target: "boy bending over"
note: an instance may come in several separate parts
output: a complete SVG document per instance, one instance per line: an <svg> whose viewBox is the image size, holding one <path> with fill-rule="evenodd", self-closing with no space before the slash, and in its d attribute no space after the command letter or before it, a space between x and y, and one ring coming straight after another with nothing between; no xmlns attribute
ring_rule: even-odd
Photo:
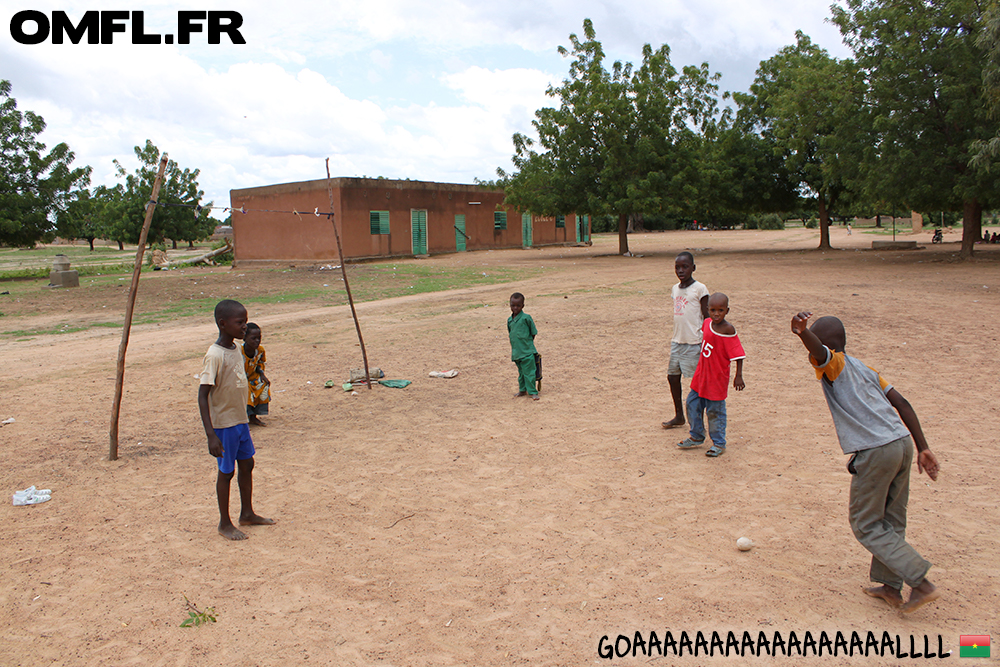
<svg viewBox="0 0 1000 667"><path fill-rule="evenodd" d="M910 469L916 444L918 470L936 481L939 470L938 460L929 449L917 416L910 403L875 371L858 360L845 354L846 334L842 322L837 317L822 317L806 328L812 312L800 312L791 319L791 328L807 349L831 412L842 450L849 455L848 470L852 476L850 493L849 520L856 538L872 555L870 579L882 585L865 589L865 594L882 599L905 612L910 612L939 597L941 592L925 577L931 566L905 539ZM901 590L904 582L912 588L908 602L903 604Z"/></svg>

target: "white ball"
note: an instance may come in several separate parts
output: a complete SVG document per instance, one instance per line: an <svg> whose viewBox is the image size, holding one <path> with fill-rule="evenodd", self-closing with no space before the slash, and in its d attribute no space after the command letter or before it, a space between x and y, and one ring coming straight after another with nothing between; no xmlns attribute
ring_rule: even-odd
<svg viewBox="0 0 1000 667"><path fill-rule="evenodd" d="M754 544L749 538L745 537L740 537L737 541L737 548L741 551L748 551L753 548Z"/></svg>

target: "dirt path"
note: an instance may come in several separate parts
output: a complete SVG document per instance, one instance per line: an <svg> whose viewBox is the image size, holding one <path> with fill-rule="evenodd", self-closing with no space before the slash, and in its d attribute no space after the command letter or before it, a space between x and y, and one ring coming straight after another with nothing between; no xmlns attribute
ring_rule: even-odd
<svg viewBox="0 0 1000 667"><path fill-rule="evenodd" d="M873 237L837 230L833 242L845 249L818 254L813 231L646 234L630 239L637 258L616 257L615 239L600 237L594 247L461 254L421 261L454 265L546 267L537 277L522 282L360 304L370 363L413 385L347 393L322 386L361 364L353 324L347 307L296 309L284 303L250 315L262 325L274 395L269 426L256 430L255 505L279 525L250 529L251 539L235 545L216 536L215 463L207 453L194 398L201 359L215 335L210 317L136 327L129 349L120 461L104 460L119 332L105 328L22 340L0 337L6 394L0 417L17 419L0 430L0 479L8 493L32 484L54 489L48 504L0 509L7 531L0 553L6 583L0 590L0 664L126 665L595 665L601 635L750 632L890 633L958 650L959 634L1000 634L1000 583L997 571L998 493L996 322L1000 317L1000 246L985 249L976 263L954 262L955 244L903 254L863 251ZM802 308L840 316L848 328L848 351L879 369L914 404L943 469L937 484L913 470L908 537L933 564L932 577L946 595L907 619L861 594L869 561L846 522L849 476L821 393L788 326L791 315ZM730 295L733 321L747 350L746 391L728 398L730 452L717 460L673 447L684 434L660 429L670 399L665 377L672 318L668 300L676 251L694 250L699 280ZM510 399L517 383L506 337L507 297L515 290L525 293L546 365L541 402ZM218 613L217 624L186 630L183 596ZM824 664L889 664L892 659L824 657ZM733 664L733 659L700 656L662 664ZM745 534L757 544L751 552L737 552L734 541ZM428 371L460 369L452 381L428 378ZM758 664L798 664L802 659L763 657ZM643 656L615 661L646 664Z"/></svg>

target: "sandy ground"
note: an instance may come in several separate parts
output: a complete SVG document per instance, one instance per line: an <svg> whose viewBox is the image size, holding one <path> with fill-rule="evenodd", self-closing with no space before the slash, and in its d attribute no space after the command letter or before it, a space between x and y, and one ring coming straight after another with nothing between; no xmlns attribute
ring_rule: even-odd
<svg viewBox="0 0 1000 667"><path fill-rule="evenodd" d="M834 229L835 252L814 252L815 232L687 232L633 236L633 259L615 256L617 239L600 236L593 247L473 253L418 260L432 263L545 267L537 277L517 283L360 304L359 309L370 362L412 386L347 392L322 386L361 364L356 334L346 306L298 311L284 304L251 315L263 328L274 394L268 426L256 429L255 506L278 525L251 528L249 540L233 544L216 535L215 462L208 454L195 401L201 358L216 334L210 318L133 328L122 414L120 460L108 461L108 426L120 332L108 328L22 340L0 335L5 394L0 417L17 419L0 430L0 486L9 494L30 484L54 489L48 504L0 509L6 535L0 543L0 665L577 665L605 663L597 653L602 635L748 633L892 633L908 652L910 635L957 652L960 634L1000 634L1000 533L995 351L1000 317L1000 245L984 249L975 263L956 262L954 243L913 252L877 253L864 249L874 237ZM936 484L913 469L908 538L934 565L931 576L945 596L906 618L860 592L867 580L868 555L853 538L846 516L849 480L824 400L788 320L800 308L842 317L848 329L848 351L881 370L914 405L943 470ZM666 376L674 255L687 247L697 254L697 279L730 295L733 321L747 350L746 391L728 397L730 451L716 460L674 446L685 434L659 427L670 414ZM511 398L517 380L506 337L507 298L514 290L525 293L546 367L540 402ZM802 657L696 658L686 654L656 664L800 664ZM214 607L218 623L183 629L185 595L200 608ZM817 664L897 664L895 657L844 655ZM452 380L428 378L429 370L460 369ZM757 543L750 553L734 548L740 535ZM650 663L641 653L613 662Z"/></svg>

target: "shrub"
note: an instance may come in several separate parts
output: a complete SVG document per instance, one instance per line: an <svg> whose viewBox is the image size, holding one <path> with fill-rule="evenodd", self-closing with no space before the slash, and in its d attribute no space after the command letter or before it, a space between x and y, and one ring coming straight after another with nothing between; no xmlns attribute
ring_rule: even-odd
<svg viewBox="0 0 1000 667"><path fill-rule="evenodd" d="M780 215L772 212L767 214L757 214L749 216L744 225L744 229L777 230L783 230L785 227L784 222Z"/></svg>
<svg viewBox="0 0 1000 667"><path fill-rule="evenodd" d="M819 224L818 218L810 218L804 221L804 226L809 229L816 229Z"/></svg>
<svg viewBox="0 0 1000 667"><path fill-rule="evenodd" d="M218 265L223 265L230 266L235 258L231 249L230 251L219 255L213 258L213 261ZM224 247L226 245L226 241L222 240L213 243L212 250Z"/></svg>

